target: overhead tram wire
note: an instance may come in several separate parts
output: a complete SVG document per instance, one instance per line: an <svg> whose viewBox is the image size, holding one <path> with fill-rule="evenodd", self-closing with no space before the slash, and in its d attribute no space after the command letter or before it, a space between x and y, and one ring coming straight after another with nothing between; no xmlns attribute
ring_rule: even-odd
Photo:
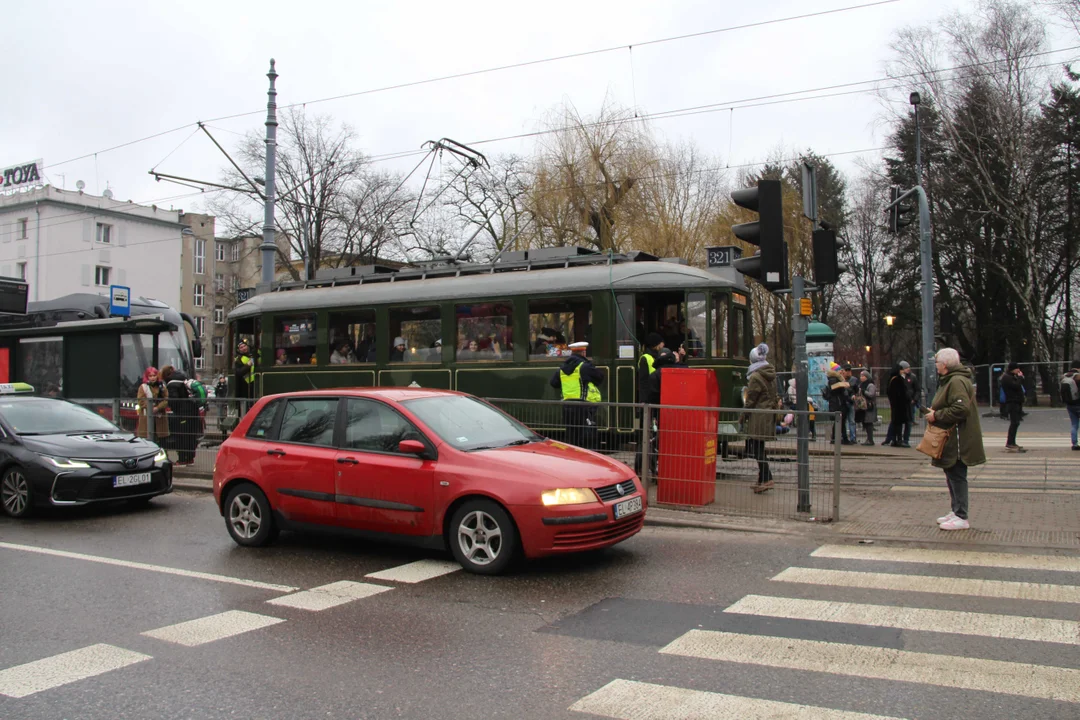
<svg viewBox="0 0 1080 720"><path fill-rule="evenodd" d="M901 0L878 0L873 2L796 15L686 34L630 43L625 43L615 46L526 61L397 84L283 105L278 109L285 109L442 82L578 58L620 51L630 46L644 46L662 44L718 34L819 17L896 3ZM50 169L140 143L197 126L197 122L190 122L175 128L48 165L43 169ZM262 114L266 110L261 109L206 119L204 124Z"/></svg>

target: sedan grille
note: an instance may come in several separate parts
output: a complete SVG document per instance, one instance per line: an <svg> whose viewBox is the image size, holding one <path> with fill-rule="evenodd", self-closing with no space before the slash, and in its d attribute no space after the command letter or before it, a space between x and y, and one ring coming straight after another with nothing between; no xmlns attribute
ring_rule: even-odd
<svg viewBox="0 0 1080 720"><path fill-rule="evenodd" d="M595 489L595 490L601 501L608 502L633 494L636 490L636 486L633 479L629 479L620 483Z"/></svg>
<svg viewBox="0 0 1080 720"><path fill-rule="evenodd" d="M629 537L640 531L644 523L644 513L638 513L630 517L613 522L601 528L593 530L569 530L557 532L553 539L552 548L571 549L577 547L587 547L602 543L616 543Z"/></svg>

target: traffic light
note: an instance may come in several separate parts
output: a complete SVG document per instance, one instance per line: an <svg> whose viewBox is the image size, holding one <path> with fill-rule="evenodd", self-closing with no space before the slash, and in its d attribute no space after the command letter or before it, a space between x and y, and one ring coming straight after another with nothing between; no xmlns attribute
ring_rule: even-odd
<svg viewBox="0 0 1080 720"><path fill-rule="evenodd" d="M838 261L839 252L847 248L847 244L837 238L835 231L831 229L822 228L813 231L812 238L815 283L819 286L838 282L840 274L847 271L847 265Z"/></svg>
<svg viewBox="0 0 1080 720"><path fill-rule="evenodd" d="M897 186L891 186L890 191L889 226L889 232L893 234L898 234L900 230L913 222L913 217L904 217L913 212L915 208L911 205L907 205L895 202L903 194L901 188Z"/></svg>
<svg viewBox="0 0 1080 720"><path fill-rule="evenodd" d="M789 288L787 248L784 238L784 232L781 184L779 180L760 180L756 187L737 190L730 194L736 205L759 213L759 220L732 226L732 232L736 237L761 248L753 256L741 258L734 261L733 265L740 273L759 280L769 291Z"/></svg>

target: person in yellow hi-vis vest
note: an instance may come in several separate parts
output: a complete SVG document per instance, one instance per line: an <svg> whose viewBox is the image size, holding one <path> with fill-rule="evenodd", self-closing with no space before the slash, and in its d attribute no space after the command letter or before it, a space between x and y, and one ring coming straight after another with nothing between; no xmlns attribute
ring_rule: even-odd
<svg viewBox="0 0 1080 720"><path fill-rule="evenodd" d="M604 383L605 375L587 358L588 342L574 342L567 347L573 352L551 378L550 385L560 391L563 402L563 419L569 443L585 448L596 448L597 410L595 404L601 401L599 386Z"/></svg>
<svg viewBox="0 0 1080 720"><path fill-rule="evenodd" d="M234 398L254 398L254 392L256 363L250 352L250 348L246 340L240 340L237 345L237 351L234 363Z"/></svg>

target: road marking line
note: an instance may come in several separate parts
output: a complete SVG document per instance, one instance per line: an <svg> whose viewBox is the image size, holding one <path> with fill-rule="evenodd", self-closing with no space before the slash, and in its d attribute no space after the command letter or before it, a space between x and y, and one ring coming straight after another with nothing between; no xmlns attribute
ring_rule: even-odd
<svg viewBox="0 0 1080 720"><path fill-rule="evenodd" d="M726 609L727 613L902 629L907 630L1024 640L1048 643L1080 645L1080 622L1033 617L853 603L753 595L747 595Z"/></svg>
<svg viewBox="0 0 1080 720"><path fill-rule="evenodd" d="M1020 487L1012 488L970 487L968 492L977 494L992 493L998 494L1004 493L1043 494L1062 494L1067 495L1080 494L1080 489L1057 489ZM895 485L890 488L892 492L937 493L949 492L947 486L935 487Z"/></svg>
<svg viewBox="0 0 1080 720"><path fill-rule="evenodd" d="M929 576L790 567L773 577L772 581L839 587L915 592L993 598L1068 603L1080 603L1080 586Z"/></svg>
<svg viewBox="0 0 1080 720"><path fill-rule="evenodd" d="M570 706L569 710L624 720L699 720L704 718L721 720L897 720L889 717L716 693L620 679L616 679Z"/></svg>
<svg viewBox="0 0 1080 720"><path fill-rule="evenodd" d="M224 583L278 592L294 592L300 588L295 587L249 580L227 576L117 559L26 545L0 542L0 548L34 553L134 569Z"/></svg>
<svg viewBox="0 0 1080 720"><path fill-rule="evenodd" d="M372 596L393 589L386 586L343 580L297 593L268 600L268 604L295 608L312 611L321 611L350 602Z"/></svg>
<svg viewBox="0 0 1080 720"><path fill-rule="evenodd" d="M1080 703L1080 670L1065 668L958 656L923 653L871 646L861 646L821 641L698 630L691 630L662 649L660 653L760 666L791 669L981 691Z"/></svg>
<svg viewBox="0 0 1080 720"><path fill-rule="evenodd" d="M243 611L233 610L140 633L142 635L167 642L192 647L284 622L282 619Z"/></svg>
<svg viewBox="0 0 1080 720"><path fill-rule="evenodd" d="M101 674L153 658L147 655L106 644L96 644L85 648L56 655L0 671L0 695L16 698L20 698Z"/></svg>
<svg viewBox="0 0 1080 720"><path fill-rule="evenodd" d="M417 583L457 571L462 569L460 564L450 561L426 559L368 574L364 577L406 583Z"/></svg>
<svg viewBox="0 0 1080 720"><path fill-rule="evenodd" d="M1016 569L1021 569L1072 572L1080 572L1080 557L1075 557L947 550L835 545L825 545L813 551L810 556L841 559L933 564Z"/></svg>

